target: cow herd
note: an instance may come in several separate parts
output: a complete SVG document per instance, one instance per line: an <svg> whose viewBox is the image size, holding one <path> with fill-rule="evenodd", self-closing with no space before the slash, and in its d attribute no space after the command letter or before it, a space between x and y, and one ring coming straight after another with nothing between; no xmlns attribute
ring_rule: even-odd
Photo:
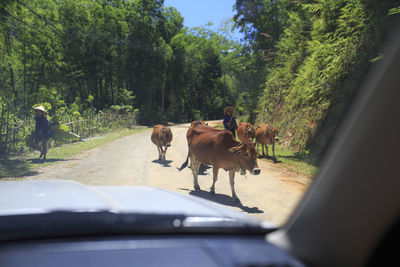
<svg viewBox="0 0 400 267"><path fill-rule="evenodd" d="M238 127L237 134L241 142L237 141L230 130L220 130L209 126L204 122L199 120L192 122L187 132L186 136L188 147L188 152L186 160L178 170L180 171L188 166L189 160L194 180L194 189L199 192L200 188L198 181L198 176L200 165L208 165L212 166L213 176L213 182L209 192L215 195L215 184L218 178L218 172L221 168L229 172L229 179L232 192L232 198L234 202L241 203L235 192L234 185L235 172L240 172L243 176L248 170L251 174L258 175L261 171L257 163L258 151L255 146L261 145L262 149L262 154L261 156L268 156L268 144L272 145L273 159L276 160L274 150L275 144L278 140L278 129L272 125L266 124L261 124L256 127L246 122L241 122ZM169 127L161 125L155 125L151 137L152 142L157 146L159 154L159 160L165 161L166 153L167 149L170 145L173 135ZM264 146L266 149L266 155L264 152Z"/></svg>

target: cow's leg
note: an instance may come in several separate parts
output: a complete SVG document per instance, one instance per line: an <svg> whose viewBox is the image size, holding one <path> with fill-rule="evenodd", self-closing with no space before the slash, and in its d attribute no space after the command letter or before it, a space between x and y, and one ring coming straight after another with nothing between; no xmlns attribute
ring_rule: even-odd
<svg viewBox="0 0 400 267"><path fill-rule="evenodd" d="M262 150L262 157L265 157L264 146L264 144L261 144Z"/></svg>
<svg viewBox="0 0 400 267"><path fill-rule="evenodd" d="M276 160L275 151L274 147L275 149L275 141L272 145L273 157L274 160Z"/></svg>
<svg viewBox="0 0 400 267"><path fill-rule="evenodd" d="M166 157L167 145L164 150L163 152L162 150L162 160L165 161L166 159Z"/></svg>
<svg viewBox="0 0 400 267"><path fill-rule="evenodd" d="M194 187L195 191L199 191L200 189L200 187L198 183L198 170L199 172L200 162L199 164L198 160L191 156L190 159L190 164L194 179Z"/></svg>
<svg viewBox="0 0 400 267"><path fill-rule="evenodd" d="M219 169L217 167L213 166L213 181L212 185L210 189L210 193L214 195L215 193L215 184L218 178L218 171Z"/></svg>
<svg viewBox="0 0 400 267"><path fill-rule="evenodd" d="M266 156L264 157L268 158L268 146L269 145L265 144L266 152Z"/></svg>
<svg viewBox="0 0 400 267"><path fill-rule="evenodd" d="M240 201L235 192L234 186L234 182L235 172L232 170L230 170L229 173L229 178L232 194L232 196L233 202L238 203L240 203Z"/></svg>
<svg viewBox="0 0 400 267"><path fill-rule="evenodd" d="M256 142L255 146L256 150L256 154L258 158L260 156L258 148L259 148L259 143Z"/></svg>
<svg viewBox="0 0 400 267"><path fill-rule="evenodd" d="M161 149L159 145L157 145L158 152L159 156L158 160L161 160L162 158Z"/></svg>

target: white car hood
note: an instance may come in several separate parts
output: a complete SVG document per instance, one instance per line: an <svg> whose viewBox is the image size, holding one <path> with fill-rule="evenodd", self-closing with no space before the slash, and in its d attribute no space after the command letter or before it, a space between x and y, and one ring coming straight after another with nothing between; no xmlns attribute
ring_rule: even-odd
<svg viewBox="0 0 400 267"><path fill-rule="evenodd" d="M264 227L271 225L207 200L170 191L156 188L139 186L88 186L69 180L41 180L37 181L22 181L0 182L0 216L11 215L36 214L47 213L57 211L89 212L106 211L121 213L166 214L178 214L186 216L213 217L219 217L228 218L251 224L263 224Z"/></svg>

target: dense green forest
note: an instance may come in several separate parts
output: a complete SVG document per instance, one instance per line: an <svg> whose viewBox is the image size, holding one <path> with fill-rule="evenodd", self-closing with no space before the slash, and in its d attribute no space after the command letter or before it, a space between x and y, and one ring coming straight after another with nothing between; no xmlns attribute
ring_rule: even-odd
<svg viewBox="0 0 400 267"><path fill-rule="evenodd" d="M400 7L398 1L390 0L320 0L316 1L236 0L236 8L239 13L235 16L238 25L246 35L247 39L251 41L252 47L256 51L262 50L267 69L264 82L258 95L256 109L252 112L257 115L257 123L267 122L278 126L284 143L297 150L306 150L320 156L331 140L336 129L368 70L371 65L382 57L382 45L390 29L399 24Z"/></svg>
<svg viewBox="0 0 400 267"><path fill-rule="evenodd" d="M379 48L389 27L398 16L398 3L394 0L315 0L235 0L235 17L219 30L201 27L191 29L183 27L184 19L176 9L164 6L163 0L7 0L0 3L0 121L5 110L16 120L32 116L31 107L42 103L48 110L53 122L67 114L78 117L110 109L119 112L136 112L139 116L139 123L146 125L164 121L187 122L196 119L220 119L225 105L234 105L242 118L252 122L267 122L277 125L287 144L299 150L325 146L370 65L379 58ZM241 42L233 41L229 34L234 26L246 36Z"/></svg>
<svg viewBox="0 0 400 267"><path fill-rule="evenodd" d="M1 6L0 50L2 59L0 78L0 95L12 108L12 112L20 116L29 114L34 104L43 103L50 111L50 115L59 115L68 112L82 115L88 109L102 110L107 109L139 110L141 124L150 124L161 121L185 122L195 119L216 119L221 117L224 106L240 103L242 89L239 91L242 70L252 63L246 61L247 55L251 58L251 51L243 48L222 34L203 28L183 29L183 18L176 9L163 6L163 1L157 0L108 1L42 0L35 1L23 0L11 0ZM229 25L220 32L229 32Z"/></svg>

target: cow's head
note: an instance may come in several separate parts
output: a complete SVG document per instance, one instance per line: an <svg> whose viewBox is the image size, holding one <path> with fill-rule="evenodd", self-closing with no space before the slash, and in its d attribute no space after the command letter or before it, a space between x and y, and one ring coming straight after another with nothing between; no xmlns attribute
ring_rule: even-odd
<svg viewBox="0 0 400 267"><path fill-rule="evenodd" d="M251 126L246 129L247 131L248 136L250 140L253 140L255 137L256 132L254 127L252 126Z"/></svg>
<svg viewBox="0 0 400 267"><path fill-rule="evenodd" d="M250 143L241 143L240 145L230 148L229 151L233 153L237 154L239 162L239 163L242 173L246 170L250 171L250 173L256 175L260 174L260 168L258 167L257 156L255 148L255 144L252 142L248 142Z"/></svg>
<svg viewBox="0 0 400 267"><path fill-rule="evenodd" d="M272 132L271 139L274 140L276 142L280 141L279 140L278 133L279 135L279 129L276 127L272 127L272 131L271 134Z"/></svg>
<svg viewBox="0 0 400 267"><path fill-rule="evenodd" d="M266 138L270 138L271 143L274 143L279 141L279 136L278 138L279 131L277 127L270 125L267 127L267 131L265 132L266 136Z"/></svg>
<svg viewBox="0 0 400 267"><path fill-rule="evenodd" d="M161 145L169 147L172 140L172 133L170 128L166 127L162 127L160 131L160 137Z"/></svg>

